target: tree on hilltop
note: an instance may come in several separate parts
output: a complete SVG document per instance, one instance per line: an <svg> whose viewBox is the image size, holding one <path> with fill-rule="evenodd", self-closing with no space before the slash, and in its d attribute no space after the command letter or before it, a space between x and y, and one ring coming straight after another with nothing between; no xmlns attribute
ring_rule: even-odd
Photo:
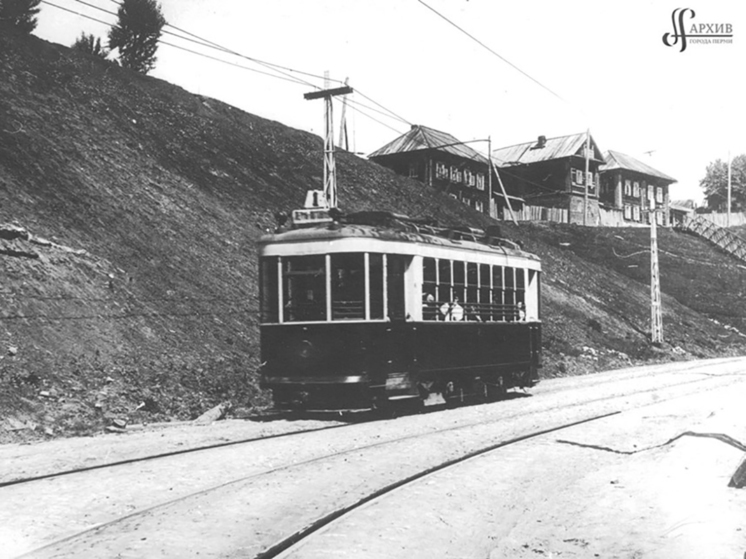
<svg viewBox="0 0 746 559"><path fill-rule="evenodd" d="M37 27L37 16L41 0L0 0L0 23L8 24L16 28L24 33L30 33Z"/></svg>
<svg viewBox="0 0 746 559"><path fill-rule="evenodd" d="M104 59L106 58L109 52L106 48L102 47L100 38L96 38L93 34L87 34L84 32L78 37L72 47L72 48L98 57Z"/></svg>
<svg viewBox="0 0 746 559"><path fill-rule="evenodd" d="M728 162L718 159L707 166L705 177L700 182L700 186L704 191L708 209L715 211L727 211ZM732 159L731 164L731 203L733 211L746 211L746 155L742 154Z"/></svg>
<svg viewBox="0 0 746 559"><path fill-rule="evenodd" d="M154 68L157 59L155 55L163 27L166 23L159 4L156 0L123 0L118 10L118 21L108 32L108 48L113 49L118 49L118 60L122 66L146 74Z"/></svg>

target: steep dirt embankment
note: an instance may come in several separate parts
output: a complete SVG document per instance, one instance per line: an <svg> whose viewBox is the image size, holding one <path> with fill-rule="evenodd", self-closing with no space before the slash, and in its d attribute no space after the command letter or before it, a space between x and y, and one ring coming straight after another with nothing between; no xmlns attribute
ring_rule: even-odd
<svg viewBox="0 0 746 559"><path fill-rule="evenodd" d="M255 243L261 233L274 225L273 213L301 205L307 189L321 186L322 139L244 112L214 100L192 95L177 87L31 37L19 37L5 29L0 35L0 223L5 231L26 231L0 235L0 441L19 435L87 432L123 415L132 422L190 418L221 401L232 400L236 408L264 405L267 397L256 388L258 357ZM735 336L706 319L675 293L664 299L672 344L653 349L647 341L647 288L643 281L574 249L581 241L576 227L506 226L506 234L544 258L545 375L572 374L639 360L719 355ZM352 155L341 152L337 163L344 209L386 209L481 227L488 219L445 196ZM710 279L706 274L690 281L690 291L704 290ZM569 250L555 241L564 234L576 239ZM687 241L713 258L702 243L687 237ZM722 257L707 270L721 269Z"/></svg>

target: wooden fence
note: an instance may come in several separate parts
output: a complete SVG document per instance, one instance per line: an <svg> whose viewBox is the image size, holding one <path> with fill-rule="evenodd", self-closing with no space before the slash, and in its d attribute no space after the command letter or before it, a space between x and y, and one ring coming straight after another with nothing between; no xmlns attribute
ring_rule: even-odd
<svg viewBox="0 0 746 559"><path fill-rule="evenodd" d="M701 217L721 227L728 227L728 218L727 213L710 213L708 214L695 214L699 217ZM746 214L742 213L735 213L731 212L730 219L730 226L737 226L746 225Z"/></svg>

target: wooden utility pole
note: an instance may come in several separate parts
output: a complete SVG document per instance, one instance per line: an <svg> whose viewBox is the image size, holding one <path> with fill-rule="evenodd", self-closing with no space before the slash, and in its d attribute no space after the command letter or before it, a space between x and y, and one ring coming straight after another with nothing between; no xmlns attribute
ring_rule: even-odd
<svg viewBox="0 0 746 559"><path fill-rule="evenodd" d="M585 187L584 192L583 215L583 226L587 225L588 204L589 186L589 160L590 142L590 138L589 129L587 129L585 147L584 153L585 157L585 178L584 183Z"/></svg>
<svg viewBox="0 0 746 559"><path fill-rule="evenodd" d="M487 143L488 141L488 166L489 164L488 173L488 213L491 218L496 218L496 215L493 215L493 208L492 185L492 167L491 144L491 136L488 136Z"/></svg>
<svg viewBox="0 0 746 559"><path fill-rule="evenodd" d="M496 176L499 184L508 209L510 214L511 218L515 225L518 225L518 222L512 209L512 205L511 204L500 176L497 168L494 162L490 161L491 167L490 174L494 170Z"/></svg>
<svg viewBox="0 0 746 559"><path fill-rule="evenodd" d="M650 196L650 216L651 268L651 341L656 344L661 344L663 340L662 313L660 287L660 279L658 259L657 236L656 205L655 196Z"/></svg>
<svg viewBox="0 0 746 559"><path fill-rule="evenodd" d="M347 101L347 97L343 97L342 104L340 120L340 128L338 146L343 148L344 150L349 151L349 139L347 129L346 115ZM349 84L348 83L348 79L345 80L345 85Z"/></svg>
<svg viewBox="0 0 746 559"><path fill-rule="evenodd" d="M339 95L345 95L353 92L352 88L346 85L342 87L317 91L304 94L305 100L311 100L323 98L325 102L325 126L324 149L324 194L329 208L337 208L336 171L334 157L333 126L332 103L332 97Z"/></svg>

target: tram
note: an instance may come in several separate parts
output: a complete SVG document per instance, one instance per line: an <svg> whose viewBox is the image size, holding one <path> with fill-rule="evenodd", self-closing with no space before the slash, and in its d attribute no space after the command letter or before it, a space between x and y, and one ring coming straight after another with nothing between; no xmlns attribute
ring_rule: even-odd
<svg viewBox="0 0 746 559"><path fill-rule="evenodd" d="M497 400L511 387L529 387L537 382L541 358L540 285L541 263L538 257L522 250L518 245L500 237L495 227L482 231L464 227L448 228L420 222L390 212L361 212L345 215L320 208L294 211L292 220L264 237L259 242L260 270L262 387L271 389L275 409L311 411L385 409L407 403L420 404Z"/></svg>

